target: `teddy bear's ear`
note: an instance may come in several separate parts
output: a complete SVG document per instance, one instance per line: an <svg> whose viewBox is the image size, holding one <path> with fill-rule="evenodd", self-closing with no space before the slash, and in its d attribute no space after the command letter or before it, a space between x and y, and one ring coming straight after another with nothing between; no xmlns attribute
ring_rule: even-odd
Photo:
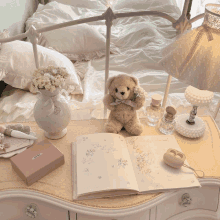
<svg viewBox="0 0 220 220"><path fill-rule="evenodd" d="M108 90L112 82L115 78L115 76L111 77L109 77L107 81L106 87L107 87Z"/></svg>
<svg viewBox="0 0 220 220"><path fill-rule="evenodd" d="M139 81L138 78L134 77L135 76L130 76L130 78L134 81L136 85L139 85Z"/></svg>

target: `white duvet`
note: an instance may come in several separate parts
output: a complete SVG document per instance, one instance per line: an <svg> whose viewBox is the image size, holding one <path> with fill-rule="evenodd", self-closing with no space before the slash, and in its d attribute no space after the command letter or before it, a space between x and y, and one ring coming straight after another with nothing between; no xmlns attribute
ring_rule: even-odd
<svg viewBox="0 0 220 220"><path fill-rule="evenodd" d="M161 48L170 42L175 35L175 30L171 27L171 23L165 19L154 16L125 18L114 20L112 27L111 42L120 48L121 52L119 55L111 55L110 60L110 69L109 76L121 73L125 73L135 75L139 80L142 87L147 91L148 95L146 105L150 104L151 97L155 92L163 95L165 91L168 74L158 68L157 62L161 59L160 53ZM65 96L72 108L72 120L79 120L97 118L103 118L103 111L104 107L102 101L104 95L105 65L105 58L75 64L76 69L81 78L84 91L84 95ZM23 121L33 121L33 107L38 98L39 94L35 95L21 90L13 90L10 94L0 99L0 122ZM182 83L173 77L168 98L167 105L171 104L176 106L179 114L190 112L191 104L187 102L184 96L184 91L188 85ZM220 94L216 93L210 106L198 109L198 115L208 115L213 113L220 97ZM169 14L176 19L180 16L180 9L174 5L170 6L159 6L153 8ZM79 17L88 17L97 15L104 12L100 10L81 8L75 8L75 13L78 13ZM90 23L105 36L106 28L104 21ZM216 122L220 129L220 112L217 117ZM133 11L127 8L119 11L122 12ZM139 112L139 116L143 116L144 107ZM150 6L144 10L152 10L152 4Z"/></svg>

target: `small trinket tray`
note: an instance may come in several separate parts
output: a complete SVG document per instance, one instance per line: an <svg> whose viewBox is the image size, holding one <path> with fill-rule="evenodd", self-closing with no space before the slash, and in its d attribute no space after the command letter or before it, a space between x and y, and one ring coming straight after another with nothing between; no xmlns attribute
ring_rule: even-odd
<svg viewBox="0 0 220 220"><path fill-rule="evenodd" d="M24 139L12 137L5 135L4 134L2 138L1 139L1 144L4 144L10 147L4 148L4 150L0 150L0 158L8 158L15 155L16 154L20 153L27 149L29 147L33 145L35 141L34 140ZM28 129L26 125L26 127L22 127L21 124L16 124L22 129L26 128L26 132L24 132L33 136L37 136L36 135L33 131L32 133L30 126ZM11 125L5 126L8 127L13 126ZM19 130L23 132L25 131L21 130ZM16 126L16 125L12 125L14 126Z"/></svg>

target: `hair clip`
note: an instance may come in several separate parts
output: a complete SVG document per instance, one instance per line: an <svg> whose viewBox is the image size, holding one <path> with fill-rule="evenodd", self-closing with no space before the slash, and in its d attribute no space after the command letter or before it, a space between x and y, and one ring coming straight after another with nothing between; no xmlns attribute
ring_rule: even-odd
<svg viewBox="0 0 220 220"><path fill-rule="evenodd" d="M202 178L205 176L204 172L201 170L196 170L189 166L185 164L184 163L184 162L186 158L186 156L181 152L175 149L170 148L170 150L169 148L165 154L164 153L163 159L166 164L172 167L177 169L182 167L183 166L192 170L193 170L196 176ZM197 173L198 171L202 173L201 177L198 173Z"/></svg>
<svg viewBox="0 0 220 220"><path fill-rule="evenodd" d="M12 124L10 125L6 125L6 129L7 128L14 130L17 130L24 133L29 134L30 134L30 129L31 131L30 126L25 126L21 124Z"/></svg>

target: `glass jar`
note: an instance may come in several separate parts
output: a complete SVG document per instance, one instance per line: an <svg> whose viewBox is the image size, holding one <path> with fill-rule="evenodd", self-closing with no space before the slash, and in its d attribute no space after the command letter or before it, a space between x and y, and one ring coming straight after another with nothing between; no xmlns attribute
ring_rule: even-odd
<svg viewBox="0 0 220 220"><path fill-rule="evenodd" d="M159 125L159 129L161 133L168 135L172 134L174 132L176 123L175 120L175 118L176 110L174 106L168 106L166 109L166 113L162 119L161 120Z"/></svg>
<svg viewBox="0 0 220 220"><path fill-rule="evenodd" d="M155 94L152 96L152 100L150 106L147 107L145 113L145 114L147 117L147 124L150 126L156 126L159 121L163 115L164 109L161 105L162 96L158 94Z"/></svg>
<svg viewBox="0 0 220 220"><path fill-rule="evenodd" d="M157 106L152 105L152 102L151 105L146 108L146 113L145 113L147 117L147 122L149 126L156 126L159 121L163 115L163 107L162 109L161 105Z"/></svg>

